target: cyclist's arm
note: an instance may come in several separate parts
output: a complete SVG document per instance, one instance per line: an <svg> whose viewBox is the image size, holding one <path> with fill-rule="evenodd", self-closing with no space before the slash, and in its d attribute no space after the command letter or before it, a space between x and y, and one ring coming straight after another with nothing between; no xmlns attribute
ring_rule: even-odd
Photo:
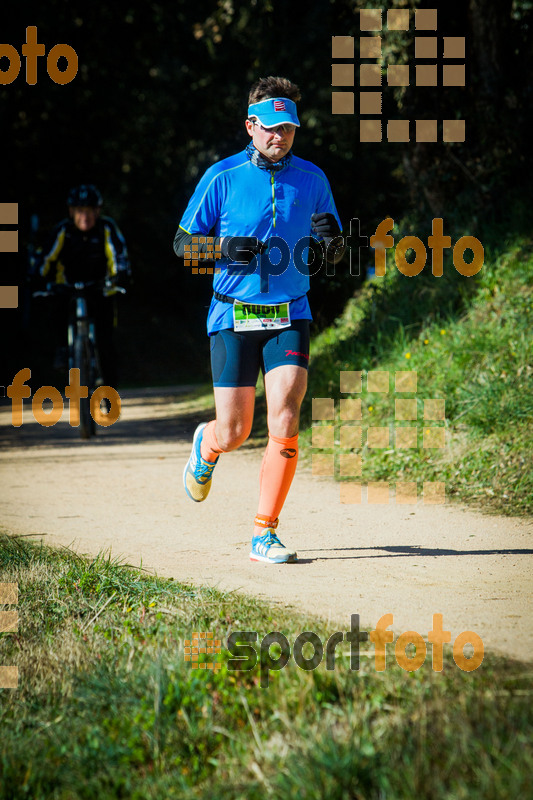
<svg viewBox="0 0 533 800"><path fill-rule="evenodd" d="M105 248L107 263L107 277L122 283L131 278L131 270L126 243L124 238L116 223L111 218L105 217L104 224Z"/></svg>
<svg viewBox="0 0 533 800"><path fill-rule="evenodd" d="M54 278L56 282L60 282L60 272L62 280L62 270L57 269L59 257L64 245L65 239L65 229L64 225L60 225L55 230L50 242L44 247L43 251L40 255L40 261L39 272L41 277L50 279L55 271Z"/></svg>

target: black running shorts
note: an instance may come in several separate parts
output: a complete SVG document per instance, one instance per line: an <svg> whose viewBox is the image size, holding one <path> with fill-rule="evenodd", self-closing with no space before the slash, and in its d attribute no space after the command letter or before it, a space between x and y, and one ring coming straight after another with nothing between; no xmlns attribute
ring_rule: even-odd
<svg viewBox="0 0 533 800"><path fill-rule="evenodd" d="M227 387L256 386L260 369L264 374L276 367L289 364L308 368L309 356L309 319L296 319L289 327L279 330L252 331L236 332L232 329L223 329L211 335L210 340L213 383L214 387Z"/></svg>

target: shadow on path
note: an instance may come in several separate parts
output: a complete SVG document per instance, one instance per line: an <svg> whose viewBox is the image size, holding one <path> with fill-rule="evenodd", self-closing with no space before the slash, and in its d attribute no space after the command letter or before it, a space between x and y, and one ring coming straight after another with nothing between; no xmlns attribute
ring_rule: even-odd
<svg viewBox="0 0 533 800"><path fill-rule="evenodd" d="M198 424L213 418L213 410L208 408L201 410L187 407L193 405L194 391L199 387L193 386L124 390L120 391L122 406L121 418L109 427L97 426L96 436L88 440L81 440L78 428L69 424L68 401L64 400L63 416L57 424L47 427L38 424L33 417L30 398L24 399L23 408L23 424L17 428L12 426L11 399L0 397L0 448L5 449L24 447L29 448L55 447L66 448L90 448L114 444L135 444L163 442L191 441L194 430Z"/></svg>
<svg viewBox="0 0 533 800"><path fill-rule="evenodd" d="M461 550L434 548L425 548L417 546L383 546L348 548L337 548L318 550L306 550L305 553L336 552L347 551L351 552L358 551L386 551L386 554L376 554L341 556L318 556L316 560L337 560L400 557L418 557L459 556L502 555L533 555L533 549L512 549L490 550Z"/></svg>

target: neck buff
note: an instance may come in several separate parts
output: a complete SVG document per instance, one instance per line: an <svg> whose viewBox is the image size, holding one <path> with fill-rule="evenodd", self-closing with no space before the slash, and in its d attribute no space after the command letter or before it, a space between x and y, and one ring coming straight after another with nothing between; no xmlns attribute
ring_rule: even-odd
<svg viewBox="0 0 533 800"><path fill-rule="evenodd" d="M268 171L280 171L289 165L292 158L292 151L290 151L281 159L275 163L270 161L250 142L246 147L246 152L251 162L259 168Z"/></svg>

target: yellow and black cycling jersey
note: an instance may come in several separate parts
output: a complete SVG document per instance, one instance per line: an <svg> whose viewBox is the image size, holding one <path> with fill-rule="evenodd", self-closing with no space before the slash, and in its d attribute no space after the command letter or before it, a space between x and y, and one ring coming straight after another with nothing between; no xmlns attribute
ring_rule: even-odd
<svg viewBox="0 0 533 800"><path fill-rule="evenodd" d="M48 242L43 249L40 270L40 274L50 282L61 283L87 282L108 278L120 281L130 277L130 265L125 240L116 223L110 217L102 216L90 230L82 231L77 228L71 219L65 219L56 226Z"/></svg>

